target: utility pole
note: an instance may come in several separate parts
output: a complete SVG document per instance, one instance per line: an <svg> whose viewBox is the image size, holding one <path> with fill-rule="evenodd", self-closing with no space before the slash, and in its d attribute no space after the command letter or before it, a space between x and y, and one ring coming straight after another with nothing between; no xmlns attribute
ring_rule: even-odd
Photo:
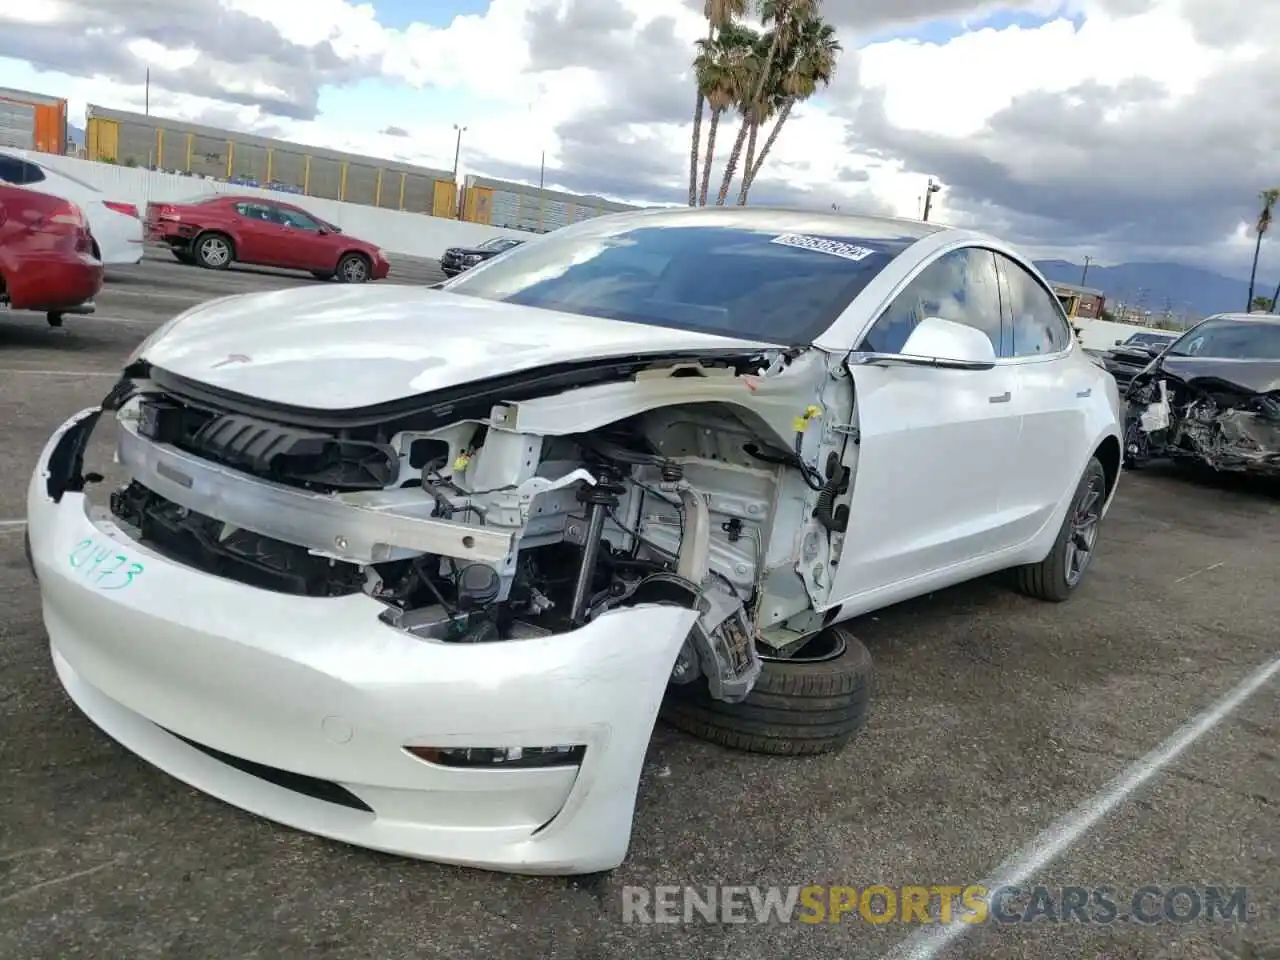
<svg viewBox="0 0 1280 960"><path fill-rule="evenodd" d="M1092 258L1087 255L1082 259L1084 260L1082 274L1080 284L1084 287L1089 267L1092 262Z"/></svg>
<svg viewBox="0 0 1280 960"><path fill-rule="evenodd" d="M466 126L461 126L457 124L453 124L453 128L457 132L453 170L453 177L456 185L458 172L462 134L467 130Z"/></svg>
<svg viewBox="0 0 1280 960"><path fill-rule="evenodd" d="M941 190L941 186L935 183L932 177L929 177L927 185L924 200L924 206L922 220L928 223L931 210L932 202L932 195Z"/></svg>

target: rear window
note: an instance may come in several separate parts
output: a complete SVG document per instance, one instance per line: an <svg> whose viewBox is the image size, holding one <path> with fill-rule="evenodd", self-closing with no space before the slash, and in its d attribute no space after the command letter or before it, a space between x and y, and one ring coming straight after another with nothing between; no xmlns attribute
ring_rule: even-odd
<svg viewBox="0 0 1280 960"><path fill-rule="evenodd" d="M917 239L893 234L862 236L747 227L741 217L709 219L684 215L663 221L660 217L629 218L617 223L611 217L576 225L525 244L446 285L450 292L557 311L782 344L807 344L817 337L883 267ZM790 218L774 221L781 227L803 222ZM832 218L824 218L820 224L829 229Z"/></svg>

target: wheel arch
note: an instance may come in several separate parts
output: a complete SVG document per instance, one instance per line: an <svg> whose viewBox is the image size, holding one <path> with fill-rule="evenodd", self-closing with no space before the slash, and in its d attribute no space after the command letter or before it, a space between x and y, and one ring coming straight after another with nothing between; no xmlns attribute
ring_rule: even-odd
<svg viewBox="0 0 1280 960"><path fill-rule="evenodd" d="M1118 481L1121 468L1123 455L1120 440L1115 436L1109 434L1102 439L1093 452L1093 457L1097 458L1103 467L1106 485L1106 493L1109 498Z"/></svg>

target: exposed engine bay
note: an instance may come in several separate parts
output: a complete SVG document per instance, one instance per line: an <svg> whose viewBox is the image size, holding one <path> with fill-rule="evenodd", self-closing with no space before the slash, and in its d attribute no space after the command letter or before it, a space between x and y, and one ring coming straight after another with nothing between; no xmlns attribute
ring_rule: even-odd
<svg viewBox="0 0 1280 960"><path fill-rule="evenodd" d="M456 643L500 643L575 629L614 607L669 602L702 612L671 673L674 684L705 680L712 697L734 703L749 694L765 656L785 657L834 618L840 607L808 570L838 562L858 442L848 374L818 351L797 354L613 368L578 390L544 391L528 400L485 403L486 415L470 417L465 403L445 403L333 423L224 403L156 370L133 376L105 408L118 411L118 459L132 478L109 498L114 519L139 542L190 567L280 593L323 598L363 593L385 605L383 622L428 640Z"/></svg>
<svg viewBox="0 0 1280 960"><path fill-rule="evenodd" d="M1226 371L1201 369L1185 363L1175 372L1175 360L1136 377L1127 395L1128 407L1125 430L1127 462L1135 466L1157 457L1197 463L1218 471L1280 476L1280 383L1240 376L1230 380Z"/></svg>

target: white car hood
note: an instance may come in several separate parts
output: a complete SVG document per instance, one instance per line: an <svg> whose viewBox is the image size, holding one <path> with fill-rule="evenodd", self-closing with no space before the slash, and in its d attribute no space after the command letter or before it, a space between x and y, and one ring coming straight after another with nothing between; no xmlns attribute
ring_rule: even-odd
<svg viewBox="0 0 1280 960"><path fill-rule="evenodd" d="M368 407L477 380L568 361L681 351L767 349L772 345L693 332L576 315L479 299L417 286L379 284L375 286L312 286L222 298L193 308L160 330L138 355L160 369L200 383L270 402L318 410L346 410Z"/></svg>

